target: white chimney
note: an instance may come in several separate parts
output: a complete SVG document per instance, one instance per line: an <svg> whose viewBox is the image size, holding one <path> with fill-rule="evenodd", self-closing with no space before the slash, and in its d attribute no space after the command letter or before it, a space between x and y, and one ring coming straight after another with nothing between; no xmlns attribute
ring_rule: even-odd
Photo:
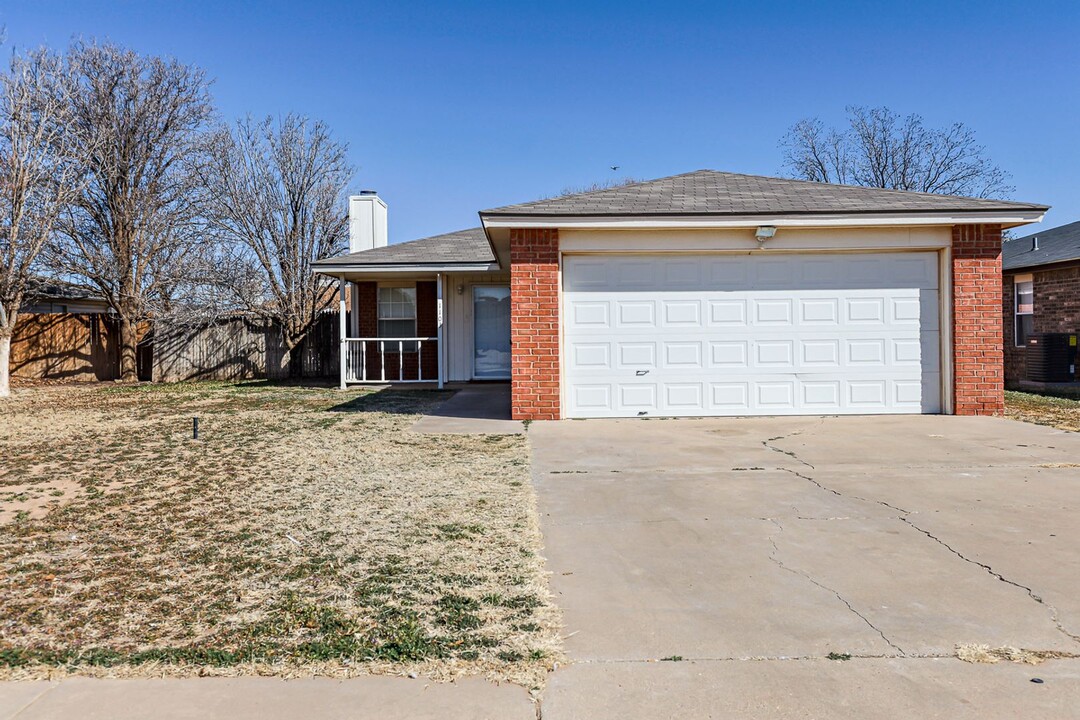
<svg viewBox="0 0 1080 720"><path fill-rule="evenodd" d="M372 190L362 190L359 195L349 197L349 228L350 252L357 252L387 246L387 204Z"/></svg>

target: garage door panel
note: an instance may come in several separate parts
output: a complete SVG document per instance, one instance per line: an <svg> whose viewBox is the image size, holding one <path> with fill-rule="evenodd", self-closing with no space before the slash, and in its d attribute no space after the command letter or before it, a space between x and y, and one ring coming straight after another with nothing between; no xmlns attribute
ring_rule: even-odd
<svg viewBox="0 0 1080 720"><path fill-rule="evenodd" d="M667 369L688 370L702 368L702 342L697 342L664 342L663 362L662 367Z"/></svg>
<svg viewBox="0 0 1080 720"><path fill-rule="evenodd" d="M745 327L747 323L747 301L740 299L726 299L722 300L708 300L709 315L708 313L709 324L713 326L734 327Z"/></svg>
<svg viewBox="0 0 1080 720"><path fill-rule="evenodd" d="M663 327L701 327L701 303L697 300L679 299L681 300L662 300L663 314Z"/></svg>
<svg viewBox="0 0 1080 720"><path fill-rule="evenodd" d="M567 360L565 402L567 416L701 415L940 412L940 344L936 254L932 253L884 253L871 255L682 256L678 257L605 256L606 270L595 268L598 257L564 257L564 356ZM579 278L578 262L587 259L589 267Z"/></svg>
<svg viewBox="0 0 1080 720"><path fill-rule="evenodd" d="M610 327L610 311L608 302L582 301L573 305L569 318L569 327L576 328L605 329Z"/></svg>
<svg viewBox="0 0 1080 720"><path fill-rule="evenodd" d="M709 343L710 351L710 368L746 368L748 364L748 341L733 340L731 341L713 341Z"/></svg>
<svg viewBox="0 0 1080 720"><path fill-rule="evenodd" d="M658 395L658 386L654 384L635 384L633 385L620 385L618 396L620 409L627 410L634 414L644 411L656 412L659 408L657 403Z"/></svg>
<svg viewBox="0 0 1080 720"><path fill-rule="evenodd" d="M639 370L644 369L649 370L657 368L657 348L656 343L642 342L617 342L618 352L618 367L622 369Z"/></svg>
<svg viewBox="0 0 1080 720"><path fill-rule="evenodd" d="M819 298L807 298L799 300L799 322L802 327L839 327L840 317L839 307L840 303L839 298L831 297L823 297Z"/></svg>
<svg viewBox="0 0 1080 720"><path fill-rule="evenodd" d="M656 310L655 303L651 301L615 301L616 308L615 317L617 318L616 327L621 328L640 328L651 329L656 327Z"/></svg>
<svg viewBox="0 0 1080 720"><path fill-rule="evenodd" d="M759 341L754 343L755 355L755 365L759 368L766 368L790 370L794 369L794 341L778 339L769 341Z"/></svg>

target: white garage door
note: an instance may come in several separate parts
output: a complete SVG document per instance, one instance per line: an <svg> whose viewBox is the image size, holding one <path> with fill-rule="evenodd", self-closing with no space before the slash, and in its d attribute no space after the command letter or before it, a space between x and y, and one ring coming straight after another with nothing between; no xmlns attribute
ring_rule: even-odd
<svg viewBox="0 0 1080 720"><path fill-rule="evenodd" d="M937 253L914 253L661 256L625 255L565 256L563 264L565 396L567 417L925 413L941 412Z"/></svg>

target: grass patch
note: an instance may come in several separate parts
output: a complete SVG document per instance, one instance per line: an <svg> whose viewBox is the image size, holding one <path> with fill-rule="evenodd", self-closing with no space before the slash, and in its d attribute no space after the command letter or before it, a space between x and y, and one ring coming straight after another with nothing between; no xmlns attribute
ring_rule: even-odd
<svg viewBox="0 0 1080 720"><path fill-rule="evenodd" d="M1080 433L1080 399L1008 390L1005 393L1005 405L1006 415L1014 419L1045 425Z"/></svg>
<svg viewBox="0 0 1080 720"><path fill-rule="evenodd" d="M433 391L349 391L295 384L206 382L157 385L46 386L23 390L0 404L0 498L9 499L0 521L0 675L25 677L55 671L91 674L164 674L316 673L340 676L414 668L438 678L473 672L538 687L552 662L561 657L558 616L547 590L524 437L421 436L407 431L419 414L447 395ZM193 415L200 416L200 441L190 439Z"/></svg>

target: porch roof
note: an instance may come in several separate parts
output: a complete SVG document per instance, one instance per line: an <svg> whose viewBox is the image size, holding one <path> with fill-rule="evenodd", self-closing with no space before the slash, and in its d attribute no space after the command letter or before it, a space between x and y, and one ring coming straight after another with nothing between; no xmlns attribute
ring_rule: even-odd
<svg viewBox="0 0 1080 720"><path fill-rule="evenodd" d="M313 265L317 272L334 275L340 272L411 270L445 271L460 270L495 270L499 268L498 261L486 234L483 228L477 227L343 255L316 261Z"/></svg>

